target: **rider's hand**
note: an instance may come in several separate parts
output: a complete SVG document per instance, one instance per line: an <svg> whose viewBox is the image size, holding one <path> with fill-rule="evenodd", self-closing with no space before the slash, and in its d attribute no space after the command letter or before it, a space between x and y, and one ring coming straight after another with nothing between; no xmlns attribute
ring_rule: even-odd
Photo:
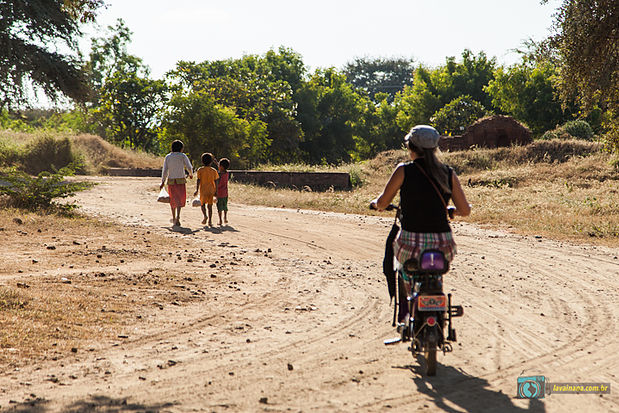
<svg viewBox="0 0 619 413"><path fill-rule="evenodd" d="M371 201L370 205L370 209L373 209L378 211L382 211L383 210L379 209L377 203L377 199L375 199Z"/></svg>

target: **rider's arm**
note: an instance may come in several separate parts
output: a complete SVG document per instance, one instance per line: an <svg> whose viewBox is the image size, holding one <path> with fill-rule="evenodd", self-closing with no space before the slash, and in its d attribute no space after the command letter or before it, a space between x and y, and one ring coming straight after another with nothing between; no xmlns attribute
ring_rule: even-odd
<svg viewBox="0 0 619 413"><path fill-rule="evenodd" d="M470 205L467 200L462 188L459 180L455 172L452 175L452 199L456 209L454 212L455 215L464 216L469 216L471 209Z"/></svg>
<svg viewBox="0 0 619 413"><path fill-rule="evenodd" d="M380 211L384 210L392 201L403 183L404 179L404 165L400 164L393 173L380 196L371 203Z"/></svg>

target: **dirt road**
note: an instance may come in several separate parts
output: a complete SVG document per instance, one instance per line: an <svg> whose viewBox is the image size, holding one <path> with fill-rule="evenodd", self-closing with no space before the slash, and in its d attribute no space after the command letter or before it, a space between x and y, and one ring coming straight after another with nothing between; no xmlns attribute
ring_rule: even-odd
<svg viewBox="0 0 619 413"><path fill-rule="evenodd" d="M453 293L455 303L464 305L465 316L457 320L458 341L452 354L440 355L437 377L426 378L404 344L385 348L382 340L394 336L387 291L381 269L383 243L391 224L391 219L298 210L254 207L231 204L229 227L203 228L199 208L184 208L181 230L171 230L168 205L154 203L159 180L147 178L108 178L77 197L85 212L127 224L145 226L155 233L192 241L217 257L234 253L239 264L225 267L196 264L194 278L227 277L230 282L216 285L201 302L162 309L147 324L137 323L129 340L102 345L101 349L79 357L30 367L0 376L0 406L7 407L9 399L20 402L11 408L17 411L270 411L387 411L502 412L604 412L619 411L617 380L619 372L619 348L617 324L619 313L619 251L481 229L471 225L453 224L459 252L446 279L446 290ZM550 382L611 382L611 395L551 395L542 400L516 400L516 378L521 375L545 375ZM21 404L31 393L46 401L37 405ZM62 385L48 380L52 368Z"/></svg>

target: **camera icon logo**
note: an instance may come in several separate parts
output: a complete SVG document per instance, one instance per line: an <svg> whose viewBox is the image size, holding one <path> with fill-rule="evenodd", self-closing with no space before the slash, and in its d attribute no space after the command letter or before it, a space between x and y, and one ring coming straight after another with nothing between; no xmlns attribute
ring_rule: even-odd
<svg viewBox="0 0 619 413"><path fill-rule="evenodd" d="M526 399L539 399L545 397L546 384L546 380L545 376L526 376L517 378L517 398Z"/></svg>

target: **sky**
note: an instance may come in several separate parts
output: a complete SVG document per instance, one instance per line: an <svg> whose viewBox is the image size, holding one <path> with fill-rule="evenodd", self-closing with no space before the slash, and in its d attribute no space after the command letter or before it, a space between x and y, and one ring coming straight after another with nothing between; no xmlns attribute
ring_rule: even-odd
<svg viewBox="0 0 619 413"><path fill-rule="evenodd" d="M404 57L429 66L440 66L448 55L459 58L465 47L476 53L483 51L490 57L496 57L498 63L509 65L518 61L520 57L513 51L529 38L540 40L548 36L559 0L551 0L543 6L540 0L321 0L304 1L286 0L201 0L105 0L108 7L100 11L97 20L100 28L91 27L87 32L87 38L103 36L104 28L122 18L133 33L129 52L141 58L151 69L152 77L159 78L182 60L197 62L241 57L246 54L263 54L272 48L283 46L291 48L301 55L305 64L312 70L331 66L341 68L356 57ZM82 50L89 50L89 41L83 41Z"/></svg>

